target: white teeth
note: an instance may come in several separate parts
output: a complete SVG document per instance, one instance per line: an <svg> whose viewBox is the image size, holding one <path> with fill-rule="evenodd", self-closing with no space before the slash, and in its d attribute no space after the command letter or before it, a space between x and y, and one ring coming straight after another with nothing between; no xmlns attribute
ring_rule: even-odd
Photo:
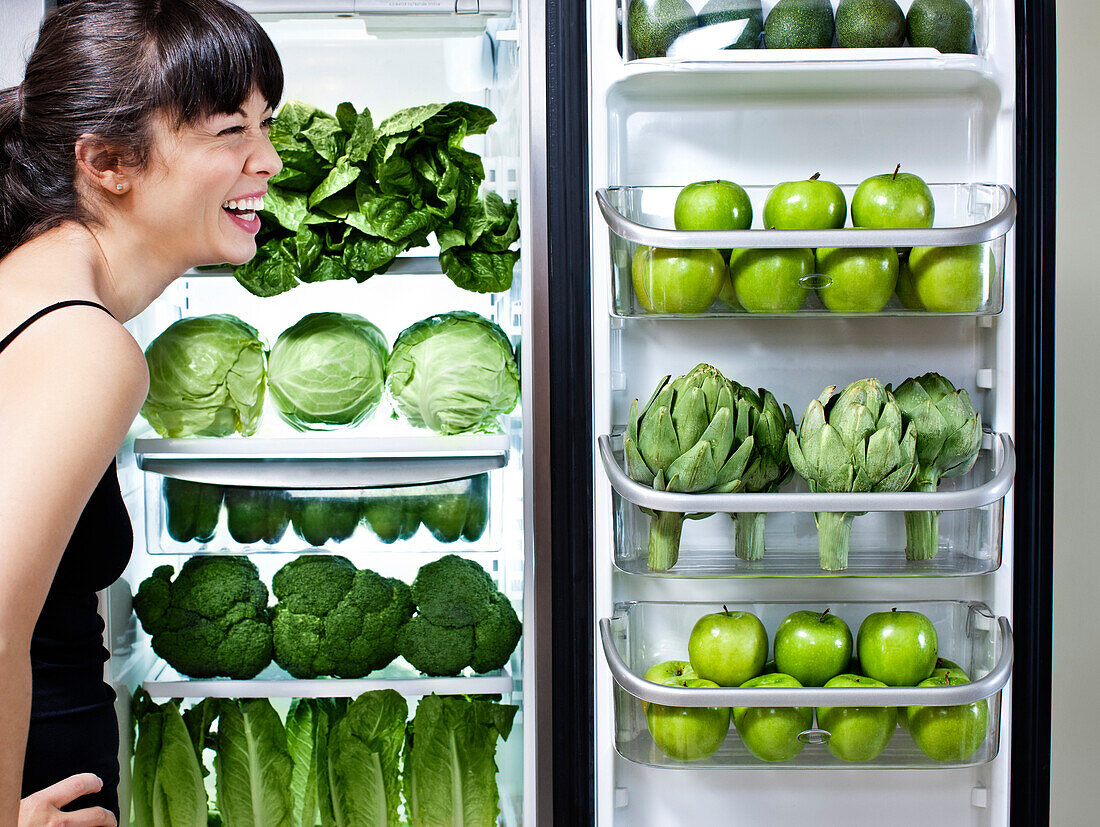
<svg viewBox="0 0 1100 827"><path fill-rule="evenodd" d="M252 197L236 200L228 200L222 203L222 209L235 210L247 210L254 212L264 209L264 201L262 197Z"/></svg>
<svg viewBox="0 0 1100 827"><path fill-rule="evenodd" d="M250 222L254 220L256 216L255 212L246 212L240 214L239 218L244 221Z"/></svg>

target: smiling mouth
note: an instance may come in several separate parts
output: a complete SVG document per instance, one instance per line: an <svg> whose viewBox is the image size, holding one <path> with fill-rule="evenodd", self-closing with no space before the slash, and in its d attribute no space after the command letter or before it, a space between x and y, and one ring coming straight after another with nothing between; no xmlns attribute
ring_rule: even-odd
<svg viewBox="0 0 1100 827"><path fill-rule="evenodd" d="M262 197L251 197L238 200L228 200L222 203L222 209L232 216L240 219L245 222L250 223L256 220L256 212L264 208L264 202Z"/></svg>
<svg viewBox="0 0 1100 827"><path fill-rule="evenodd" d="M232 223L245 232L251 235L258 233L261 227L261 222L256 212L264 208L263 196L224 201L222 205L222 209Z"/></svg>

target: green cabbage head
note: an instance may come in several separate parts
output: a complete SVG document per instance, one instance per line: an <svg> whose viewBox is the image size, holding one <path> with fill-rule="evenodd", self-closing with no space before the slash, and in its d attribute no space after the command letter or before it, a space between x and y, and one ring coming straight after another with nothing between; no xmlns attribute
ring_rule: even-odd
<svg viewBox="0 0 1100 827"><path fill-rule="evenodd" d="M510 341L498 325L473 312L456 311L430 317L413 324L398 336L390 358L389 389L396 405L412 425L449 435L467 432L500 430L496 417L513 411L519 399L519 373Z"/></svg>
<svg viewBox="0 0 1100 827"><path fill-rule="evenodd" d="M281 417L297 430L321 430L355 425L376 409L382 397L385 382L388 344L380 329L363 317L353 314L333 312L321 312L307 315L279 336L269 356L269 380L272 397Z"/></svg>
<svg viewBox="0 0 1100 827"><path fill-rule="evenodd" d="M219 314L182 319L171 325L153 341L145 352L150 378L149 393L140 413L162 437L227 436L237 431L246 436L255 433L260 421L265 391L265 347L254 328L232 315Z"/></svg>

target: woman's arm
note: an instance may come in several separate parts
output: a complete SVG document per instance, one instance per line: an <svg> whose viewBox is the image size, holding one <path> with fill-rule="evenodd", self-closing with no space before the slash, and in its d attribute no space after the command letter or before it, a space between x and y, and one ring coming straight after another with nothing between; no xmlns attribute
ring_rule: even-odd
<svg viewBox="0 0 1100 827"><path fill-rule="evenodd" d="M78 306L57 310L32 324L0 356L0 567L0 733L0 825L16 825L31 698L29 649L32 633L61 557L84 506L122 442L145 397L148 380L143 353L126 330L100 309Z"/></svg>

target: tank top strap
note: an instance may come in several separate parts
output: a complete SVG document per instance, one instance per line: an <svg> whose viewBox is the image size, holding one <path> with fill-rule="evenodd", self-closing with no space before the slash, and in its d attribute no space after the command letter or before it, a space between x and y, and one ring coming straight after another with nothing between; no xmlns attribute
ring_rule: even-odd
<svg viewBox="0 0 1100 827"><path fill-rule="evenodd" d="M99 308L110 315L110 311L101 304L87 300L67 300L52 304L36 312L13 330L0 341L0 353L20 334L38 319L55 310L71 306L87 306Z"/></svg>

